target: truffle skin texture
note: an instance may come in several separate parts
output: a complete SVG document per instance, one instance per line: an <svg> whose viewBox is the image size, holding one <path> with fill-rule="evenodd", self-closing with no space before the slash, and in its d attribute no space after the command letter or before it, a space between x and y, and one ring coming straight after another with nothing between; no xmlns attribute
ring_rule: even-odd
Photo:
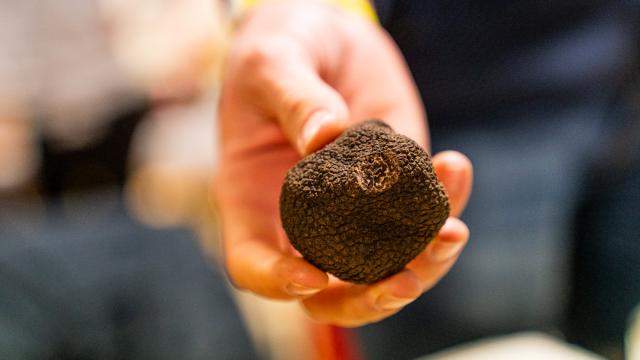
<svg viewBox="0 0 640 360"><path fill-rule="evenodd" d="M302 160L289 170L284 182L280 198L281 222L290 242L311 264L343 280L354 283L373 283L401 271L405 265L417 256L436 235L448 217L449 205L445 190L435 175L429 155L411 139L396 133L386 124L377 120L371 120L352 126L332 143Z"/></svg>

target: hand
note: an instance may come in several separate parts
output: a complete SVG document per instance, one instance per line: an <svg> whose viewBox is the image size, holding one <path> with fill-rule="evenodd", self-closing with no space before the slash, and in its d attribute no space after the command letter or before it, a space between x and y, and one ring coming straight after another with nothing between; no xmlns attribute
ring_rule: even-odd
<svg viewBox="0 0 640 360"><path fill-rule="evenodd" d="M313 319L345 326L356 326L388 317L434 285L451 267L468 238L468 228L456 218L464 207L470 192L472 172L469 160L459 153L449 152L434 156L434 166L450 197L452 216L429 246L400 273L369 286L349 284L333 278L302 259L291 247L280 225L278 203L280 188L287 171L303 156L316 150L332 140L353 123L376 117L388 122L395 130L412 138L427 149L426 117L418 93L400 53L388 35L376 25L323 4L299 2L278 2L259 6L245 19L230 52L224 77L219 113L222 137L222 161L216 184L216 192L221 214L227 271L235 285L273 299L299 299Z"/></svg>

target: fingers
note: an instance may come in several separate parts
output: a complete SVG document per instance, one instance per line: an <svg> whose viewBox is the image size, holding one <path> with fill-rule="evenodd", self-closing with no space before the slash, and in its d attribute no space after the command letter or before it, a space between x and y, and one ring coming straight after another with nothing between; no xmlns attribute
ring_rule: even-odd
<svg viewBox="0 0 640 360"><path fill-rule="evenodd" d="M287 39L267 39L257 45L253 45L250 49L235 55L241 59L235 61L238 67L234 72L241 76L247 98L261 108L265 116L277 120L284 134L301 155L305 155L316 150L332 140L345 130L349 116L348 107L340 94L321 78L316 64L310 59L308 54L296 43Z"/></svg>
<svg viewBox="0 0 640 360"><path fill-rule="evenodd" d="M326 274L302 259L282 252L258 240L234 240L227 242L226 255L226 265L229 276L236 287L249 290L260 295L275 299L293 299L312 295L326 287L328 283L328 278Z"/></svg>
<svg viewBox="0 0 640 360"><path fill-rule="evenodd" d="M469 230L465 224L456 217L462 213L471 193L473 173L472 165L469 159L461 153L454 151L445 151L434 155L433 160L434 170L445 188L449 198L451 216L440 230L435 239L431 241L425 250L406 266L415 272L419 278L424 291L433 287L452 267L468 240L469 236Z"/></svg>
<svg viewBox="0 0 640 360"><path fill-rule="evenodd" d="M279 224L278 211L279 188L287 170L297 159L296 154L284 143L281 147L272 146L268 152L262 151L250 157L232 157L217 174L214 192L219 211L224 249L225 264L230 278L236 286L273 299L292 299L307 296L327 286L328 278L326 274L302 259L293 255Z"/></svg>
<svg viewBox="0 0 640 360"><path fill-rule="evenodd" d="M369 286L349 284L336 280L329 287L313 296L306 298L302 301L303 306L310 316L315 320L348 327L359 326L381 320L394 314L413 301L423 293L431 288L450 270L467 242L469 235L468 229L463 222L455 218L449 218L438 235L417 258L408 264L406 269L388 278Z"/></svg>
<svg viewBox="0 0 640 360"><path fill-rule="evenodd" d="M444 186L447 192L451 209L450 215L457 218L462 212L466 205L470 195L472 187L473 175L473 170L471 162L466 156L456 151L444 151L433 156L433 164L435 173Z"/></svg>
<svg viewBox="0 0 640 360"><path fill-rule="evenodd" d="M419 277L423 292L429 290L448 272L455 262L469 239L469 231L466 225L460 220L456 218L450 217L440 231L437 237L429 243L425 250L407 265L407 268L413 271Z"/></svg>
<svg viewBox="0 0 640 360"><path fill-rule="evenodd" d="M399 273L370 286L349 284L337 280L326 289L314 296L302 300L302 305L311 317L317 321L348 327L360 326L369 323L381 320L397 312L403 307L417 298L422 293L420 281L417 275L411 271L405 269Z"/></svg>

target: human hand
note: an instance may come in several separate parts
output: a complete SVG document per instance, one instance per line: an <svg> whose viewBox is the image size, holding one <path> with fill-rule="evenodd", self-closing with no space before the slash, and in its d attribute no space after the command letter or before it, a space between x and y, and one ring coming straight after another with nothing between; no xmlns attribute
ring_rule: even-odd
<svg viewBox="0 0 640 360"><path fill-rule="evenodd" d="M457 217L464 207L470 193L472 172L469 160L457 152L447 152L434 156L434 169L450 195L451 217L428 247L401 272L372 285L354 285L332 278L300 257L290 245L280 225L278 203L280 188L286 173L301 157L322 147L355 122L373 118L383 119L396 131L410 137L427 149L426 117L417 91L400 53L388 35L376 25L336 9L321 4L301 2L277 2L257 7L242 24L228 58L220 101L219 118L221 126L222 159L216 185L216 192L222 220L226 266L234 285L273 299L298 299L313 319L344 326L356 326L388 317L432 287L451 267L468 238L468 229Z"/></svg>

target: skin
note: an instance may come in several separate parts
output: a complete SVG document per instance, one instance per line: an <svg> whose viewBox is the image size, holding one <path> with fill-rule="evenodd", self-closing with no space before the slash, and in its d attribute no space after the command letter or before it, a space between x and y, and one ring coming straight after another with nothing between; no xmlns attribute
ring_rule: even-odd
<svg viewBox="0 0 640 360"><path fill-rule="evenodd" d="M437 237L401 272L372 285L355 285L335 279L302 259L289 244L280 225L278 202L280 188L287 171L304 156L322 147L355 122L371 118L384 119L397 131L412 138L428 150L426 116L413 80L396 45L380 27L361 18L326 5L301 2L275 2L256 7L244 20L239 29L227 60L219 109L222 151L221 166L216 178L215 190L223 228L225 262L228 273L235 286L272 299L298 300L313 319L332 324L354 327L381 320L397 312L436 284L451 268L468 240L469 232L465 224L457 218L464 208L471 190L472 163L463 155L453 150L433 156L434 168L450 196L451 215Z"/></svg>

